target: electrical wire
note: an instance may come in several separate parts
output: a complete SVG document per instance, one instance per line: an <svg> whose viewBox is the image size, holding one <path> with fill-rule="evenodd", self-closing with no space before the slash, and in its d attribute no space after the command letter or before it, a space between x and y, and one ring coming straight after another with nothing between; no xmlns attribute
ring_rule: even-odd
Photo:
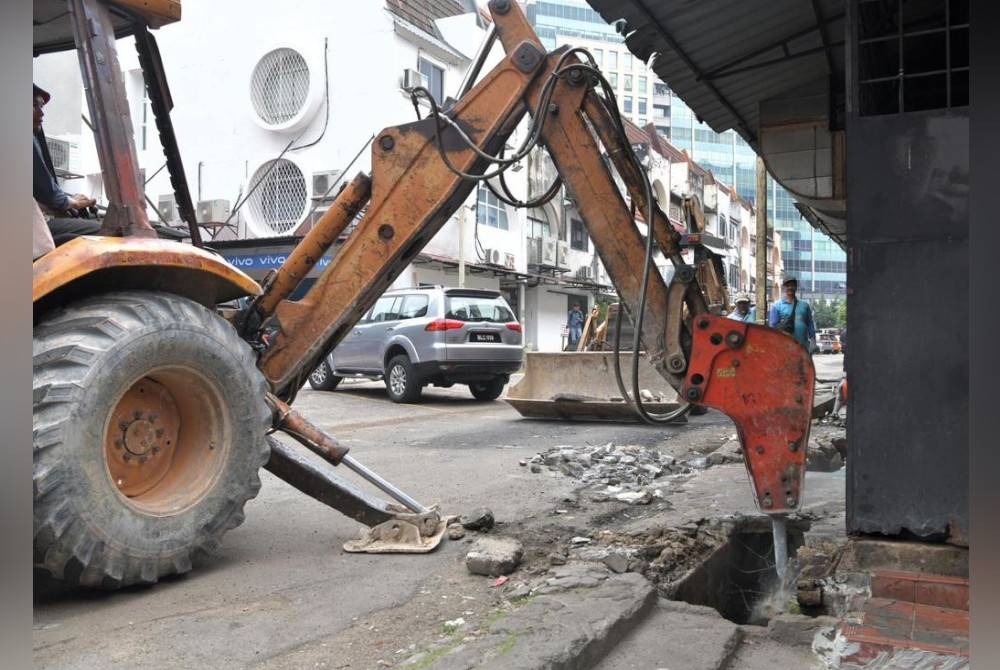
<svg viewBox="0 0 1000 670"><path fill-rule="evenodd" d="M591 54L585 49L577 47L562 54L542 88L538 108L524 140L512 157L492 156L483 151L456 122L444 113L428 90L422 86L411 90L411 100L419 114L418 97L427 98L431 108L429 114L435 121L435 139L441 159L449 170L465 179L485 183L489 191L502 202L515 206L543 204L555 196L562 184L560 178L538 199L527 203L520 201L512 195L502 179L504 173L539 145L556 83L571 72L579 71L600 85L604 97L597 96L613 120L616 136L625 147L630 145L617 105L613 89L601 72ZM656 425L672 422L690 410L691 405L682 400L679 409L663 414L652 414L644 408L639 387L639 355L643 319L646 309L648 284L653 261L653 243L652 226L654 210L653 190L644 169L635 153L630 151L628 155L641 178L647 209L646 220L649 227L646 237L644 263L632 345L631 385L632 393L627 392L621 368L621 345L620 341L623 305L618 312L615 329L614 360L615 377L620 392L645 422ZM478 175L465 172L455 167L443 146L443 132L446 126L453 130L457 135L478 158L495 167ZM584 55L588 63L580 62L565 64L567 59L574 54ZM676 265L686 265L678 252L674 252L669 259ZM488 180L500 176L502 195ZM478 220L477 216L476 246L479 254Z"/></svg>

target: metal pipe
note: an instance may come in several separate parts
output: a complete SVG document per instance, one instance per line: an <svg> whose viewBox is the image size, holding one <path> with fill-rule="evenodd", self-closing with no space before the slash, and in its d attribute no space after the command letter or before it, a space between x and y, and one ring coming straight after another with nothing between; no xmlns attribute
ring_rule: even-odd
<svg viewBox="0 0 1000 670"><path fill-rule="evenodd" d="M363 465L349 455L345 455L341 462L349 468L388 495L414 512L421 514L429 512L430 510L387 481L382 478L376 473Z"/></svg>
<svg viewBox="0 0 1000 670"><path fill-rule="evenodd" d="M771 515L776 572L782 583L786 577L788 558L787 533L787 519L785 515L781 514Z"/></svg>
<svg viewBox="0 0 1000 670"><path fill-rule="evenodd" d="M333 437L312 423L301 414L273 394L268 393L265 399L274 413L274 428L284 432L333 465L345 465L385 493L415 513L425 513L431 511L392 484L348 455L348 448L341 444Z"/></svg>
<svg viewBox="0 0 1000 670"><path fill-rule="evenodd" d="M491 23L483 42L480 46L475 56L461 83L456 98L461 99L474 85L498 35L495 23Z"/></svg>

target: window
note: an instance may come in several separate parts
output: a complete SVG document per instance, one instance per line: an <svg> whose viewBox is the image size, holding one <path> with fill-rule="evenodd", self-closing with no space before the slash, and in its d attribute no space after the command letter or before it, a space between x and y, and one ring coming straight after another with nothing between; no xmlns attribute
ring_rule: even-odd
<svg viewBox="0 0 1000 670"><path fill-rule="evenodd" d="M633 106L633 99L629 96L625 96L623 99L623 109L625 113L631 113Z"/></svg>
<svg viewBox="0 0 1000 670"><path fill-rule="evenodd" d="M624 53L624 70L633 70L633 57L631 53Z"/></svg>
<svg viewBox="0 0 1000 670"><path fill-rule="evenodd" d="M593 56L597 64L598 68L603 68L603 50L595 48L592 51Z"/></svg>
<svg viewBox="0 0 1000 670"><path fill-rule="evenodd" d="M653 115L654 119L664 119L669 117L669 106L657 104L653 104Z"/></svg>
<svg viewBox="0 0 1000 670"><path fill-rule="evenodd" d="M644 98L640 98L638 101L638 113L642 115L647 114L647 100Z"/></svg>
<svg viewBox="0 0 1000 670"><path fill-rule="evenodd" d="M643 76L638 76L638 93L643 94L647 94L647 77Z"/></svg>
<svg viewBox="0 0 1000 670"><path fill-rule="evenodd" d="M669 89L667 85L659 82L654 82L654 96L669 96Z"/></svg>
<svg viewBox="0 0 1000 670"><path fill-rule="evenodd" d="M624 77L624 91L629 92L633 90L633 79L632 75L626 74Z"/></svg>
<svg viewBox="0 0 1000 670"><path fill-rule="evenodd" d="M572 249L578 250L586 252L589 251L589 245L588 238L585 227L582 221L575 219L571 219L571 232L570 245Z"/></svg>
<svg viewBox="0 0 1000 670"><path fill-rule="evenodd" d="M400 296L384 296L379 298L364 322L382 322L398 320L397 310L401 305L403 298Z"/></svg>
<svg viewBox="0 0 1000 670"><path fill-rule="evenodd" d="M856 93L860 115L894 114L922 110L951 108L969 105L969 4L967 0L947 0L936 2L905 2L895 0L888 2L858 2L857 27L854 37L857 47L857 82Z"/></svg>
<svg viewBox="0 0 1000 670"><path fill-rule="evenodd" d="M529 215L528 220L532 238L547 237L551 237L551 228L549 222L545 220L530 216Z"/></svg>
<svg viewBox="0 0 1000 670"><path fill-rule="evenodd" d="M280 48L267 53L256 65L252 73L250 89L252 106L256 115L260 121L269 126L277 126L293 120L305 106L308 96L310 81L310 72L305 59L299 52L288 48Z"/></svg>
<svg viewBox="0 0 1000 670"><path fill-rule="evenodd" d="M409 295L404 297L400 313L400 318L404 319L421 317L426 316L428 309L428 296L423 294Z"/></svg>
<svg viewBox="0 0 1000 670"><path fill-rule="evenodd" d="M608 70L618 70L618 52L609 50L607 54L608 56Z"/></svg>
<svg viewBox="0 0 1000 670"><path fill-rule="evenodd" d="M441 104L443 101L443 69L422 58L418 58L418 71L425 76L427 81L427 88L437 103Z"/></svg>
<svg viewBox="0 0 1000 670"><path fill-rule="evenodd" d="M643 126L644 127L648 122L648 120L644 117L639 117L637 123L639 126Z"/></svg>
<svg viewBox="0 0 1000 670"><path fill-rule="evenodd" d="M467 296L447 296L445 302L446 318L467 321L486 321L502 323L516 321L514 316L500 297L495 298Z"/></svg>
<svg viewBox="0 0 1000 670"><path fill-rule="evenodd" d="M486 187L482 186L478 190L477 217L477 223L505 230L509 229L506 208Z"/></svg>
<svg viewBox="0 0 1000 670"><path fill-rule="evenodd" d="M613 89L618 89L618 74L613 72L608 74L608 80L610 84Z"/></svg>

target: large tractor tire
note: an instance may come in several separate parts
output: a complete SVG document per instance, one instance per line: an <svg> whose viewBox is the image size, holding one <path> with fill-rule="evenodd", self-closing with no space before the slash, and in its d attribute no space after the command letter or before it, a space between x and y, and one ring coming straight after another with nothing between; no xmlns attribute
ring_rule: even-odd
<svg viewBox="0 0 1000 670"><path fill-rule="evenodd" d="M157 581L162 576L190 571L193 559L214 552L224 534L244 521L243 506L260 490L259 468L268 460L266 382L256 367L252 350L220 316L193 301L167 293L131 291L91 297L59 309L43 318L34 329L33 364L34 562L60 580L104 589Z"/></svg>

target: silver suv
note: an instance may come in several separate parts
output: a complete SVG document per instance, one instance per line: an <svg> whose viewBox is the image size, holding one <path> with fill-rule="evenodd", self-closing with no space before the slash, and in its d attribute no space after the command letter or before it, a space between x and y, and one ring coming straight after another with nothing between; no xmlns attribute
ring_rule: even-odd
<svg viewBox="0 0 1000 670"><path fill-rule="evenodd" d="M523 356L522 327L499 292L490 290L447 288L437 287L388 290L309 377L311 388L319 390L333 390L344 377L384 378L390 400L401 403L417 402L425 384L448 388L457 383L468 385L475 400L489 401L499 397L511 374L520 368Z"/></svg>

